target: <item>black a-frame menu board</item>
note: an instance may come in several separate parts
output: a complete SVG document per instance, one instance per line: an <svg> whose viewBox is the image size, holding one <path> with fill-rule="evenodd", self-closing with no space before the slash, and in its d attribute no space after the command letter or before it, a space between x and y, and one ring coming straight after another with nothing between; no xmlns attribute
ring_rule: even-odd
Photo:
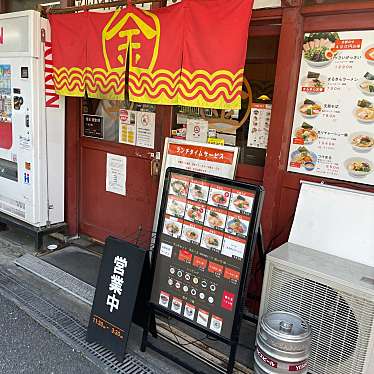
<svg viewBox="0 0 374 374"><path fill-rule="evenodd" d="M251 262L258 228L263 195L263 189L259 186L177 169L169 168L166 174L162 199L152 266L153 280L150 304L152 309L163 312L225 342L230 342L237 336L241 317L240 308L242 304L248 269Z"/></svg>

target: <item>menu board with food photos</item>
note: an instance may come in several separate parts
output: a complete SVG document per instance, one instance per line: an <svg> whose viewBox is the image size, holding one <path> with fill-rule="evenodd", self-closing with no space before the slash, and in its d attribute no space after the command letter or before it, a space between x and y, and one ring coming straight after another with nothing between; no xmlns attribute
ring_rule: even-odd
<svg viewBox="0 0 374 374"><path fill-rule="evenodd" d="M374 30L365 31L327 32L307 33L304 37L302 58L290 148L288 166L288 171L335 179L374 185Z"/></svg>
<svg viewBox="0 0 374 374"><path fill-rule="evenodd" d="M168 312L178 319L184 320L214 335L230 339L232 334L233 326L239 308L247 271L251 260L256 236L262 197L262 187L172 168L169 168L166 175L153 262L153 284L151 298L151 304L157 309Z"/></svg>

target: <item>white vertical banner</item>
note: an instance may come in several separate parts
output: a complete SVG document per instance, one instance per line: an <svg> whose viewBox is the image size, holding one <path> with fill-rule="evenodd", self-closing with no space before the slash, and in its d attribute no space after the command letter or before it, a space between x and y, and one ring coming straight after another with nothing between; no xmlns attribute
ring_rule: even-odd
<svg viewBox="0 0 374 374"><path fill-rule="evenodd" d="M107 153L106 178L106 191L126 196L126 187L127 157L123 156Z"/></svg>

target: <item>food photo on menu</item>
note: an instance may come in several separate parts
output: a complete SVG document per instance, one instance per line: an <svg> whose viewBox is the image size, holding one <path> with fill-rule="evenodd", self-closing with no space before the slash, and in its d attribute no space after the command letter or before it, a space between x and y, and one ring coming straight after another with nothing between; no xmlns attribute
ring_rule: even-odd
<svg viewBox="0 0 374 374"><path fill-rule="evenodd" d="M361 153L365 153L369 152L373 149L374 145L374 133L367 132L361 131L363 132L356 132L351 134L349 138L350 143L354 151Z"/></svg>
<svg viewBox="0 0 374 374"><path fill-rule="evenodd" d="M185 217L184 216L186 204L185 200L173 196L169 196L168 200L167 205L166 213L169 215L181 218Z"/></svg>
<svg viewBox="0 0 374 374"><path fill-rule="evenodd" d="M305 99L299 106L299 111L301 115L307 118L314 118L318 116L321 113L322 109L322 105L319 103L310 99Z"/></svg>
<svg viewBox="0 0 374 374"><path fill-rule="evenodd" d="M222 325L223 321L222 318L220 318L214 315L212 315L210 325L210 329L219 334L221 333Z"/></svg>
<svg viewBox="0 0 374 374"><path fill-rule="evenodd" d="M207 311L200 309L199 309L197 317L197 321L196 322L201 325L205 327L209 326L208 325L209 313Z"/></svg>
<svg viewBox="0 0 374 374"><path fill-rule="evenodd" d="M305 170L310 171L314 169L316 165L317 161L317 155L313 152L312 152L307 148L303 146L302 146L298 148L298 149L291 153L291 166L299 168L303 167Z"/></svg>
<svg viewBox="0 0 374 374"><path fill-rule="evenodd" d="M336 41L340 39L339 34L335 32L319 32L315 33L305 34L304 38L303 51L303 56L308 65L315 67L323 67L330 64L334 58L337 54L336 45Z"/></svg>
<svg viewBox="0 0 374 374"><path fill-rule="evenodd" d="M227 208L229 204L230 198L230 188L225 187L223 186L215 185L211 185L209 193L208 202L209 205L211 205L223 208Z"/></svg>
<svg viewBox="0 0 374 374"><path fill-rule="evenodd" d="M176 313L179 314L181 314L182 308L182 300L174 296L171 305L171 310Z"/></svg>
<svg viewBox="0 0 374 374"><path fill-rule="evenodd" d="M177 238L181 236L182 230L182 221L170 216L165 216L164 226L163 231L164 234Z"/></svg>
<svg viewBox="0 0 374 374"><path fill-rule="evenodd" d="M194 320L195 315L195 311L196 309L194 305L187 303L185 305L184 312L183 316L191 320Z"/></svg>
<svg viewBox="0 0 374 374"><path fill-rule="evenodd" d="M227 211L219 208L208 206L207 206L204 225L211 228L219 230L224 230L226 219L226 215Z"/></svg>
<svg viewBox="0 0 374 374"><path fill-rule="evenodd" d="M318 138L318 132L313 128L315 127L306 122L303 122L301 126L295 129L294 134L294 142L297 141L301 144L308 145L313 144Z"/></svg>
<svg viewBox="0 0 374 374"><path fill-rule="evenodd" d="M374 75L369 72L367 72L363 77L363 78L359 80L358 86L361 92L368 96L374 96ZM374 67L373 70L374 72Z"/></svg>
<svg viewBox="0 0 374 374"><path fill-rule="evenodd" d="M167 308L169 307L170 294L167 293L163 291L160 292L159 300L159 304L164 307Z"/></svg>
<svg viewBox="0 0 374 374"><path fill-rule="evenodd" d="M304 92L307 92L313 94L317 94L321 92L324 92L327 84L327 78L319 73L318 72L314 72L308 71L307 75L306 76L302 81L302 88Z"/></svg>
<svg viewBox="0 0 374 374"><path fill-rule="evenodd" d="M248 218L244 216L237 214L229 212L228 215L225 230L227 233L238 236L243 238L247 236L250 222Z"/></svg>
<svg viewBox="0 0 374 374"><path fill-rule="evenodd" d="M205 206L196 202L194 203L189 203L186 205L185 216L184 215L185 220L186 220L200 224L203 224L204 220L205 212Z"/></svg>
<svg viewBox="0 0 374 374"><path fill-rule="evenodd" d="M373 170L373 163L369 160L365 158L355 157L354 157L347 159L345 162L345 166L348 172L352 177L359 178L363 178L369 175Z"/></svg>
<svg viewBox="0 0 374 374"><path fill-rule="evenodd" d="M365 58L367 63L374 65L374 44L372 44L365 48L364 53L364 58Z"/></svg>
<svg viewBox="0 0 374 374"><path fill-rule="evenodd" d="M374 106L373 102L365 99L358 100L357 105L357 106L354 111L354 115L357 120L364 123L370 123L374 122Z"/></svg>
<svg viewBox="0 0 374 374"><path fill-rule="evenodd" d="M207 201L209 191L209 187L207 183L194 181L191 181L189 188L188 197L188 199L196 201L205 202Z"/></svg>
<svg viewBox="0 0 374 374"><path fill-rule="evenodd" d="M248 215L251 213L253 205L254 198L254 194L250 193L250 192L233 189L232 190L231 196L230 200L229 209L235 212Z"/></svg>
<svg viewBox="0 0 374 374"><path fill-rule="evenodd" d="M187 178L179 177L178 179L176 178L171 178L170 188L169 193L180 197L187 197L188 191L188 180Z"/></svg>
<svg viewBox="0 0 374 374"><path fill-rule="evenodd" d="M211 229L207 228L204 228L202 234L201 247L211 250L216 251L216 252L221 250L222 243L223 239L223 236L221 232Z"/></svg>
<svg viewBox="0 0 374 374"><path fill-rule="evenodd" d="M189 223L185 221L184 222L181 237L182 240L192 243L197 244L199 244L201 239L202 230L202 226L197 225L193 223Z"/></svg>

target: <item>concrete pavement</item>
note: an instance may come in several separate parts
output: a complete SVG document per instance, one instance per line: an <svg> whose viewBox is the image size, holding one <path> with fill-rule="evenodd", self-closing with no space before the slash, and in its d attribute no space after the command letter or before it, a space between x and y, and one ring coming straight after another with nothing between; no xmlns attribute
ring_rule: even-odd
<svg viewBox="0 0 374 374"><path fill-rule="evenodd" d="M100 374L104 373L92 363L79 353L75 351L62 341L46 330L12 302L1 295L0 296L0 334L1 338L0 342L0 372L3 374L48 374Z"/></svg>

